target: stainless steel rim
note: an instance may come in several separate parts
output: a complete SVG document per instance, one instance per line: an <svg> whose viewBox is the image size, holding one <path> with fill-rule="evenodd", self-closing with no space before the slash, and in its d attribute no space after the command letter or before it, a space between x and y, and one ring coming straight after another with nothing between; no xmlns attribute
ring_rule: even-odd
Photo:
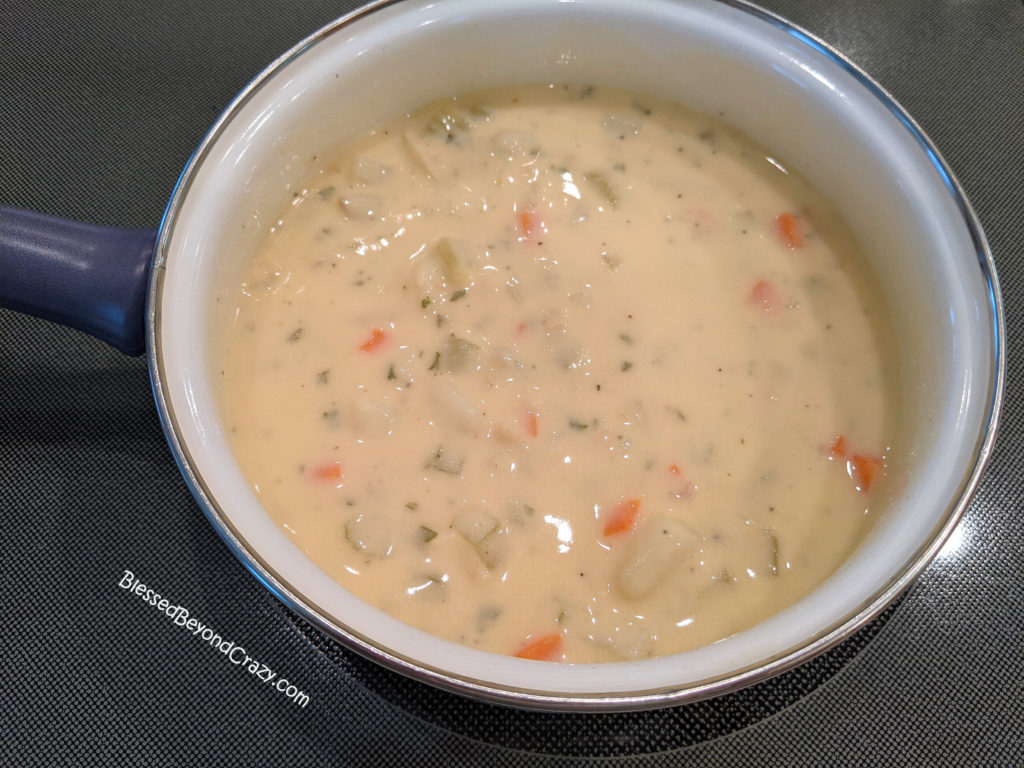
<svg viewBox="0 0 1024 768"><path fill-rule="evenodd" d="M369 659L423 682L478 699L533 709L611 711L661 707L704 699L758 683L806 661L846 639L881 612L919 576L943 546L967 508L993 450L1003 398L1006 361L1006 343L1003 308L994 261L976 215L951 170L921 128L884 88L837 50L800 27L745 0L717 0L783 30L845 70L899 120L929 158L959 210L972 240L988 293L994 355L990 362L993 385L988 393L986 425L976 444L975 461L961 483L956 497L929 538L888 584L832 628L802 645L730 675L677 688L612 694L562 695L500 687L482 681L454 676L377 646L352 628L338 625L270 568L235 530L208 489L180 435L170 401L159 339L165 252L183 202L199 168L226 125L276 71L339 30L402 0L377 0L320 29L275 60L243 89L216 121L192 155L176 185L160 225L148 289L147 354L154 397L168 444L191 492L216 531L254 576L284 603L311 624Z"/></svg>

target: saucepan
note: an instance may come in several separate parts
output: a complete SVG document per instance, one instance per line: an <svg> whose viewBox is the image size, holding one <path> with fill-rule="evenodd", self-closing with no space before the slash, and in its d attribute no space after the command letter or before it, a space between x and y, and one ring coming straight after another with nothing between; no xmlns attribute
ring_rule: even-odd
<svg viewBox="0 0 1024 768"><path fill-rule="evenodd" d="M210 129L180 177L157 233L103 229L5 209L0 216L0 300L6 306L76 326L149 361L153 390L168 442L195 499L232 550L266 587L309 622L353 649L397 671L461 694L518 706L557 709L603 710L666 706L734 690L790 668L846 638L883 609L921 573L958 523L992 450L1002 395L1005 361L1004 322L994 264L979 223L950 169L913 119L869 76L826 44L785 20L740 0L516 0L381 0L342 18L306 38L255 77ZM342 588L307 558L266 514L231 454L214 392L218 331L225 321L222 299L238 281L247 257L316 161L364 129L436 98L495 85L537 82L599 83L654 94L718 116L781 156L839 206L867 254L891 310L899 367L903 459L893 471L886 511L860 546L829 579L800 602L764 622L708 646L662 658L607 664L557 664L497 656L438 639L393 619Z"/></svg>

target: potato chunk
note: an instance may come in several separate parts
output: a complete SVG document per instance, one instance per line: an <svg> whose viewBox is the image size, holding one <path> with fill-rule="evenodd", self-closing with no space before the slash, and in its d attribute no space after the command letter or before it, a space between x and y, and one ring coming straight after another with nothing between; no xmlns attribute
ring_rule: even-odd
<svg viewBox="0 0 1024 768"><path fill-rule="evenodd" d="M508 529L503 526L498 526L485 536L477 546L478 555L488 570L495 570L504 565L508 558L510 547Z"/></svg>
<svg viewBox="0 0 1024 768"><path fill-rule="evenodd" d="M624 559L618 571L617 585L622 594L631 599L641 599L658 587L682 558L695 552L700 538L685 524L671 517L660 516L647 520L624 554Z"/></svg>
<svg viewBox="0 0 1024 768"><path fill-rule="evenodd" d="M462 432L469 435L486 435L491 426L489 420L482 411L482 404L474 401L465 395L451 382L445 382L444 385L439 385L431 398L431 402L435 405L437 413L443 423L453 425Z"/></svg>
<svg viewBox="0 0 1024 768"><path fill-rule="evenodd" d="M508 539L507 530L498 519L483 509L471 508L459 513L453 523L456 531L472 545L481 561L488 570L496 569L506 561L508 552Z"/></svg>
<svg viewBox="0 0 1024 768"><path fill-rule="evenodd" d="M360 393L349 406L350 425L358 432L365 434L373 434L380 435L389 434L395 420L394 416L386 403L365 393Z"/></svg>
<svg viewBox="0 0 1024 768"><path fill-rule="evenodd" d="M647 623L638 617L613 608L593 603L587 606L586 616L585 635L591 642L608 649L621 659L628 660L647 658L653 654L654 639Z"/></svg>
<svg viewBox="0 0 1024 768"><path fill-rule="evenodd" d="M485 510L473 507L460 512L454 520L454 526L457 532L473 545L477 545L492 531L498 526L498 519Z"/></svg>
<svg viewBox="0 0 1024 768"><path fill-rule="evenodd" d="M342 199L341 206L345 213L350 219L359 220L368 220L383 217L383 204L380 197L374 195L352 194Z"/></svg>
<svg viewBox="0 0 1024 768"><path fill-rule="evenodd" d="M424 249L413 261L413 277L417 285L432 303L450 299L461 291L463 296L473 283L472 274L478 258L472 246L463 241L440 236L430 247Z"/></svg>
<svg viewBox="0 0 1024 768"><path fill-rule="evenodd" d="M352 176L359 184L368 185L379 183L387 177L390 172L388 166L372 158L365 155L358 155L354 160L352 166Z"/></svg>
<svg viewBox="0 0 1024 768"><path fill-rule="evenodd" d="M371 559L382 559L390 555L393 545L391 530L387 519L379 515L365 514L360 514L346 521L345 528L346 538L351 546Z"/></svg>

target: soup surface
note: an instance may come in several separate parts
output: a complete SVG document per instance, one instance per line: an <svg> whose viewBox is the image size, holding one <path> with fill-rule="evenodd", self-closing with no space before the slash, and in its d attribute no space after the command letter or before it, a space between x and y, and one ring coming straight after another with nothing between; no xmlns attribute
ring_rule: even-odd
<svg viewBox="0 0 1024 768"><path fill-rule="evenodd" d="M590 87L538 85L482 92L436 103L366 134L318 169L266 237L247 270L223 350L222 403L237 459L266 509L309 557L345 587L400 619L442 637L497 653L576 662L612 661L666 654L713 642L758 622L804 596L836 570L869 528L884 475L894 380L882 306L855 244L835 210L779 162L719 121L651 97Z"/></svg>

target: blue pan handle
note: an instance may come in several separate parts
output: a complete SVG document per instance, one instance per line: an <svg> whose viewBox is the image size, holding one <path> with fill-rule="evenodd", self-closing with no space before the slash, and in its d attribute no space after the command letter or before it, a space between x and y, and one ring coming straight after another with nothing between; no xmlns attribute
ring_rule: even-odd
<svg viewBox="0 0 1024 768"><path fill-rule="evenodd" d="M145 352L145 319L147 280L156 234L154 230L132 230L84 224L41 214L0 206L0 306L54 321L88 333L133 356Z"/></svg>

